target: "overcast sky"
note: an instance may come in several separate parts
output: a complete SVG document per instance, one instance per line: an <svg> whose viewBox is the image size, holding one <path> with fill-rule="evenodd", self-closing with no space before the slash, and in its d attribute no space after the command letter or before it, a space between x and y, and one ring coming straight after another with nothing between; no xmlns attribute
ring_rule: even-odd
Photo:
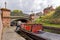
<svg viewBox="0 0 60 40"><path fill-rule="evenodd" d="M4 2L6 1L7 3L7 8L12 10L17 9L21 10L26 13L31 12L29 11L39 12L43 10L45 8L49 6L47 5L51 6L52 4L54 8L60 5L60 0L4 0L0 0L0 8L3 8L4 6Z"/></svg>

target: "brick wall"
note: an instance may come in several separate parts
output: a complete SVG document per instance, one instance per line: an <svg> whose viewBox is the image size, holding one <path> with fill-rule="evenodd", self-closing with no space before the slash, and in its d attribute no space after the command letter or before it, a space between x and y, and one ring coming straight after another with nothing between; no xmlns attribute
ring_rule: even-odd
<svg viewBox="0 0 60 40"><path fill-rule="evenodd" d="M0 40L1 40L2 34L3 26L2 22L1 15L0 13Z"/></svg>
<svg viewBox="0 0 60 40"><path fill-rule="evenodd" d="M8 9L1 9L2 13L2 19L4 28L5 27L9 27L10 25L10 15L11 11Z"/></svg>

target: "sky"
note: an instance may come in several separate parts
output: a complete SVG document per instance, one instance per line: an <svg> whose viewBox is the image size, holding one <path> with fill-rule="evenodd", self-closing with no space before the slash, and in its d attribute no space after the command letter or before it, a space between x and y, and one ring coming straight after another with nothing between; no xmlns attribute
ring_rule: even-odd
<svg viewBox="0 0 60 40"><path fill-rule="evenodd" d="M21 10L25 13L30 13L32 11L36 13L42 11L43 11L44 8L48 7L48 5L51 6L51 5L55 8L59 6L60 6L60 0L0 0L0 8L4 8L5 5L4 2L7 2L7 8L11 10L15 10L16 9Z"/></svg>

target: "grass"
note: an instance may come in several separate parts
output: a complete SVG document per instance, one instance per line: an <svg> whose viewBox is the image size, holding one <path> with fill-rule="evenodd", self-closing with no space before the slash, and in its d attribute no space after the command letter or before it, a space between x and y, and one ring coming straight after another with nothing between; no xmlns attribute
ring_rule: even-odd
<svg viewBox="0 0 60 40"><path fill-rule="evenodd" d="M58 24L54 24L42 23L44 27L45 26L51 27L60 28L60 25ZM48 32L60 34L60 32L56 32L55 30L44 29L45 32Z"/></svg>
<svg viewBox="0 0 60 40"><path fill-rule="evenodd" d="M60 28L60 24L54 24L42 23L43 26L53 27Z"/></svg>
<svg viewBox="0 0 60 40"><path fill-rule="evenodd" d="M36 23L39 23L43 25L43 26L47 26L52 27L60 28L60 24L50 24L48 21L44 22L40 21L43 19L38 19L37 18Z"/></svg>

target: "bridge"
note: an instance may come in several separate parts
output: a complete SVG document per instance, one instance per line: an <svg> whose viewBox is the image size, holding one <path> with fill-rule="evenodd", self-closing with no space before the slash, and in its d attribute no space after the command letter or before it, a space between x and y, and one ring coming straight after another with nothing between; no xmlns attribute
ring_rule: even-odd
<svg viewBox="0 0 60 40"><path fill-rule="evenodd" d="M29 20L29 17L27 16L10 16L11 20L12 21L16 20L23 19Z"/></svg>

